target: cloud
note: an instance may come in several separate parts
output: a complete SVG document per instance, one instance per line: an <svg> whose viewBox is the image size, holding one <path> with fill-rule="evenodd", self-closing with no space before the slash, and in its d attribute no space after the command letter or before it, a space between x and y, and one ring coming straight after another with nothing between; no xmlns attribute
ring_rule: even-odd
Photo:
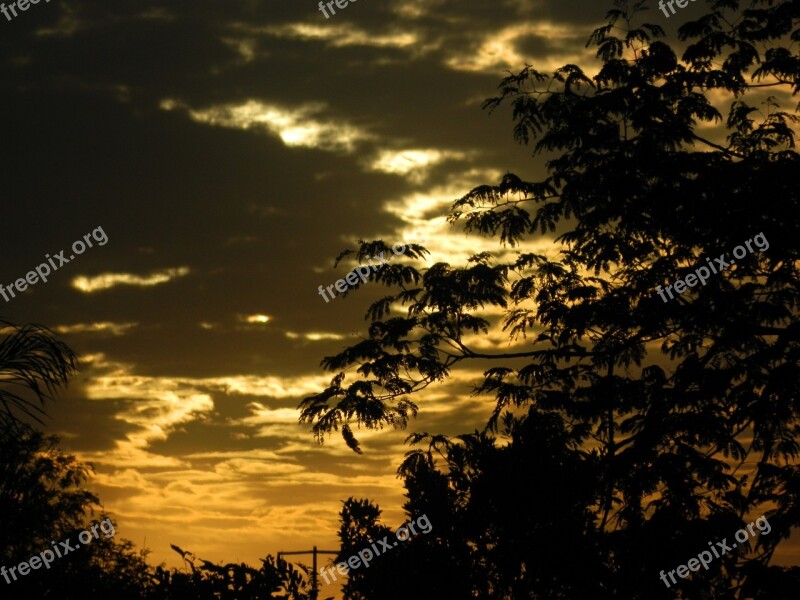
<svg viewBox="0 0 800 600"><path fill-rule="evenodd" d="M187 275L191 270L187 267L183 266L176 268L171 268L155 272L147 276L143 276L127 273L104 273L93 277L83 276L75 277L72 281L72 286L82 292L91 293L108 289L121 285L126 285L144 287L149 287L169 282L173 279Z"/></svg>
<svg viewBox="0 0 800 600"><path fill-rule="evenodd" d="M576 28L573 24L565 23L561 24L550 21L531 21L501 27L500 29L481 35L479 44L473 47L471 52L452 54L445 62L448 67L455 70L496 73L500 69L518 70L527 63L531 63L531 53L523 51L522 46L526 40L541 41L540 55L534 61L536 69L545 71L554 70L568 63L593 63L595 50L582 48L582 41L588 37L591 28Z"/></svg>
<svg viewBox="0 0 800 600"><path fill-rule="evenodd" d="M341 152L353 152L355 143L372 138L366 131L344 122L337 122L329 116L325 116L325 120L314 117L324 112L324 105L317 103L309 103L292 109L251 99L243 103L232 103L216 105L203 109L193 109L178 101L171 99L164 99L160 105L163 110L183 109L193 121L211 125L244 130L261 129L278 136L286 146L317 148L323 150Z"/></svg>
<svg viewBox="0 0 800 600"><path fill-rule="evenodd" d="M71 325L59 325L52 327L55 331L61 334L67 334L93 332L104 332L109 331L114 335L123 335L127 330L137 326L139 324L133 322L125 323L103 322L95 322L93 323L78 323Z"/></svg>
<svg viewBox="0 0 800 600"><path fill-rule="evenodd" d="M238 320L251 324L265 324L272 319L268 315L260 314L254 314L250 315L239 315Z"/></svg>
<svg viewBox="0 0 800 600"><path fill-rule="evenodd" d="M302 339L310 341L337 340L342 340L348 337L342 334L326 332L315 332L299 333L291 331L286 331L285 334L288 339Z"/></svg>
<svg viewBox="0 0 800 600"><path fill-rule="evenodd" d="M406 176L411 182L420 183L427 177L431 167L449 160L462 160L466 158L466 153L457 151L430 149L419 149L391 150L381 150L367 165L372 170L387 173Z"/></svg>
<svg viewBox="0 0 800 600"><path fill-rule="evenodd" d="M81 361L109 372L94 375L87 384L85 390L88 398L95 400L133 398L153 400L167 397L171 399L179 392L183 395L198 394L202 391L241 395L264 396L275 398L297 398L315 393L327 386L330 379L329 375L314 375L290 377L246 375L233 375L201 378L135 375L132 371L132 367L123 363L107 362L102 354L81 356Z"/></svg>
<svg viewBox="0 0 800 600"><path fill-rule="evenodd" d="M267 27L260 30L279 38L284 38L304 40L324 40L332 47L363 46L403 48L412 47L420 41L416 33L408 31L385 33L360 29L349 23L328 24L320 25L299 22Z"/></svg>
<svg viewBox="0 0 800 600"><path fill-rule="evenodd" d="M262 476L267 475L272 476L279 475L283 476L301 473L306 469L298 464L287 464L285 460L275 461L246 459L236 458L219 463L215 466L214 471L224 477L234 480L239 479L244 475L257 475Z"/></svg>

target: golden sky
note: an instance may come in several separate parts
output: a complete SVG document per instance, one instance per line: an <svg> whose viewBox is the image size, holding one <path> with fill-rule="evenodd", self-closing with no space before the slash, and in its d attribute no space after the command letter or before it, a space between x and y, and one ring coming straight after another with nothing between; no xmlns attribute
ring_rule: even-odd
<svg viewBox="0 0 800 600"><path fill-rule="evenodd" d="M322 389L330 378L318 365L365 330L364 311L382 292L368 287L326 304L317 291L345 275L351 264L332 267L334 256L360 238L426 243L432 252L427 264L442 260L460 263L471 254L499 246L446 226L447 207L476 184L493 183L507 170L529 178L542 174L543 163L512 141L510 114L500 109L491 117L479 108L506 73L531 63L544 72L567 63L592 64L584 42L610 6L589 1L359 0L326 20L312 0L56 1L38 4L10 23L0 19L4 231L0 283L11 282L100 225L109 243L90 249L2 307L1 315L17 323L38 322L53 328L81 356L82 370L52 408L47 429L62 436L64 448L97 466L91 486L118 522L120 535L152 550L152 563L180 564L168 545L175 544L211 561L251 561L276 551L337 547L338 510L348 496L377 500L390 527L402 524L402 486L395 474L411 430L455 434L481 427L490 414L492 399L468 396L482 365L456 371L447 387L429 387L418 401L422 412L407 432L360 432L364 455L355 455L335 435L319 447L306 426L297 425L299 400ZM475 348L508 348L505 335L475 337ZM539 252L552 252L550 238L541 236L529 244ZM699 16L699 2L680 13L684 20Z"/></svg>

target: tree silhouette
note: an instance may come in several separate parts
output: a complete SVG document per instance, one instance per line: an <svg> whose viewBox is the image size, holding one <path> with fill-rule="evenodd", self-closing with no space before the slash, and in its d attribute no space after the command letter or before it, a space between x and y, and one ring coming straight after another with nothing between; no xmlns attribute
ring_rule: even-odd
<svg viewBox="0 0 800 600"><path fill-rule="evenodd" d="M32 598L57 598L61 600L154 600L207 599L238 600L271 598L289 600L308 600L311 596L307 569L298 569L283 560L267 556L259 568L233 563L221 566L201 560L173 545L189 567L189 573L160 566L152 568L146 564L147 549L136 550L130 541L103 534L83 546L78 542L80 533L89 529L90 525L106 518L95 495L83 488L93 468L58 449L58 439L21 426L0 433L0 540L0 565L14 567L61 542L68 541L72 551L54 559L46 569L42 567L23 576L6 574L10 582L0 578L3 599L28 600Z"/></svg>
<svg viewBox="0 0 800 600"><path fill-rule="evenodd" d="M147 594L148 600L194 600L201 599L260 600L264 599L307 600L311 597L310 593L311 589L307 569L298 570L285 560L269 555L263 559L261 568L257 569L242 563L231 563L224 565L218 565L201 559L173 544L171 548L183 558L189 571L169 570L157 567L154 573L154 589Z"/></svg>
<svg viewBox="0 0 800 600"><path fill-rule="evenodd" d="M20 413L40 422L44 412L45 401L51 399L52 395L58 387L67 385L68 379L77 369L77 355L65 344L57 340L49 329L36 323L19 326L4 320L0 320L0 332L6 336L0 341L0 404L3 408L0 412L0 429L15 429L20 423ZM22 394L20 388L32 392L38 402L32 401L28 394Z"/></svg>
<svg viewBox="0 0 800 600"><path fill-rule="evenodd" d="M97 506L99 501L97 497L81 487L93 471L91 466L79 462L72 456L63 453L57 447L58 439L30 429L24 434L7 430L0 437L0 534L3 541L3 553L4 563L25 560L40 549L50 547L50 540L62 540L83 524L86 512Z"/></svg>
<svg viewBox="0 0 800 600"><path fill-rule="evenodd" d="M456 440L445 440L424 434L412 436L414 442L429 441L427 450L411 450L399 471L405 481L408 499L404 507L410 519L425 514L432 525L430 533L417 536L393 549L390 555L377 557L367 569L352 570L344 590L346 599L455 598L592 598L605 567L604 539L592 524L598 466L596 456L577 451L577 440L571 439L557 416L534 413L525 419L505 418L502 433L509 443L498 447L492 437L482 432L461 436ZM342 512L342 550L340 562L387 534L393 539L392 530L376 523L381 510L367 502L348 500ZM535 485L520 486L520 478L536 481ZM576 565L580 565L582 577L573 577ZM437 454L444 465L437 465ZM402 577L405 585L396 585Z"/></svg>
<svg viewBox="0 0 800 600"><path fill-rule="evenodd" d="M215 565L206 561L195 567L193 556L174 546L190 567L191 573L164 569L162 565L152 569L146 564L147 549L136 551L131 542L102 536L85 545L78 543L78 535L94 522L107 516L101 511L97 520L95 511L100 508L98 497L83 487L93 472L93 467L60 450L58 437L44 435L25 422L25 416L41 423L45 404L59 386L65 385L76 369L77 357L64 343L56 340L50 330L40 325L17 326L5 321L0 322L5 337L0 343L0 482L0 564L14 567L60 542L69 541L74 549L33 574L9 576L9 582L0 579L1 596L8 599L55 598L62 600L142 600L279 598L287 600L308 600L310 588L308 576L285 561L266 556L259 570L244 564Z"/></svg>
<svg viewBox="0 0 800 600"><path fill-rule="evenodd" d="M755 0L748 9L735 0L716 0L708 14L679 28L687 46L680 61L657 24L637 22L646 4L619 2L589 40L602 64L595 76L569 64L548 75L529 67L502 80L499 96L485 102L488 109L511 103L515 138L546 158L547 176L531 183L509 173L496 185L479 186L455 203L449 219L511 248L547 233L555 233L556 257L521 250L510 263L480 252L462 268L439 262L423 272L395 262L370 275L373 280L399 289L369 307L369 337L322 362L326 369L337 373L327 389L301 402L301 421L311 423L318 439L339 428L351 449L361 450L351 427L405 426L418 407L409 396L430 384L445 381L455 365L500 363L487 369L474 393L494 395L497 405L488 420L487 433L495 433L503 413L527 408L531 428L553 427L545 447L526 440L525 433L510 442L508 456L529 450L534 486L552 458L566 452L565 464L591 465L593 497L577 486L527 500L534 515L515 515L521 528L552 532L548 525L571 530L564 539L547 538L548 550L565 561L580 539L603 552L602 561L589 551L592 598L735 599L772 590L770 598L796 597L797 573L767 567L777 544L800 524L799 414L800 352L798 245L800 230L793 126L798 118L784 107L800 90L800 58L792 44L800 39L800 3L788 0ZM553 562L545 573L526 560L523 567L509 554L486 597L587 598L572 573ZM448 444L445 461L455 482L479 476L495 494L525 494L520 477L510 479L503 462L481 461L469 454L490 443L479 435ZM766 513L773 531L742 544L704 570L667 588L659 579L659 571L673 568ZM520 347L511 352L486 352L472 348L469 336L500 326ZM714 262L720 269L668 300L656 291ZM525 535L505 524L506 513L488 511L492 531L504 533L496 547L516 548ZM579 535L562 504L571 501L594 517ZM759 245L741 260L731 261L731 250L745 242ZM414 457L414 477L437 467ZM700 123L718 127L720 141L700 132ZM504 310L502 324L480 311L487 307ZM345 370L356 365L361 379L345 384ZM495 549L469 548L488 564ZM711 99L729 98L726 119ZM395 303L408 307L405 317L390 313ZM438 479L429 474L422 478L434 489ZM376 249L362 243L359 258ZM477 512L466 528L482 522Z"/></svg>
<svg viewBox="0 0 800 600"><path fill-rule="evenodd" d="M78 535L92 524L106 518L105 513L94 514L99 507L99 498L82 487L92 472L92 467L63 452L57 447L58 439L19 425L0 432L0 536L3 542L0 552L0 564L11 567L51 549L53 542L69 541L74 550L54 559L49 566L8 581L0 580L4 599L23 599L55 597L64 600L99 600L111 597L123 600L140 598L148 582L147 566L144 560L146 552L135 552L131 543L101 536L85 546L78 543Z"/></svg>

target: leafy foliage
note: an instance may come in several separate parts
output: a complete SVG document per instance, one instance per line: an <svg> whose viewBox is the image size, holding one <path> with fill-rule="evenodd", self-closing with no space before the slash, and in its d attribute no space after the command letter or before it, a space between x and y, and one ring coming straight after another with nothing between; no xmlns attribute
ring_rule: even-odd
<svg viewBox="0 0 800 600"><path fill-rule="evenodd" d="M52 547L51 542L69 541L74 550L55 560L49 567L7 583L2 581L4 588L3 597L10 600L54 597L64 600L100 600L110 597L133 600L141 598L148 583L146 552L135 552L130 541L117 541L102 534L85 546L78 543L78 535L91 524L106 518L105 512L96 513L99 501L95 495L82 488L92 472L92 467L61 451L56 437L46 436L29 428L4 429L0 437L0 537L4 541L0 553L0 565L15 566Z"/></svg>
<svg viewBox="0 0 800 600"><path fill-rule="evenodd" d="M40 422L45 401L51 399L53 393L57 387L67 384L69 376L75 372L77 367L77 355L63 343L55 339L52 332L44 326L33 324L18 326L4 320L0 320L0 328L5 336L0 342L0 403L3 409L0 413L0 428L16 427L19 422L19 418L14 409ZM33 393L38 401L38 404L18 392L18 388L24 388Z"/></svg>
<svg viewBox="0 0 800 600"><path fill-rule="evenodd" d="M100 499L83 487L93 472L93 467L60 450L58 437L45 435L21 421L15 409L37 420L43 413L43 404L59 386L64 385L76 367L76 355L66 345L55 340L47 328L36 325L15 326L3 320L6 337L0 343L0 383L26 388L40 401L38 405L15 391L0 388L0 398L4 411L0 413L0 541L0 564L15 566L52 547L52 542L68 541L73 549L33 575L19 576L9 583L2 581L2 597L7 599L54 598L60 600L145 600L279 598L287 600L307 600L311 598L307 568L301 572L285 561L267 556L259 570L243 564L216 565L205 561L196 567L194 557L174 546L190 567L191 573L149 567L146 562L147 550L136 551L132 542L102 535L83 546L77 538L92 522L107 518L102 509L96 519Z"/></svg>
<svg viewBox="0 0 800 600"><path fill-rule="evenodd" d="M131 541L100 535L84 546L78 542L78 535L93 523L105 519L107 515L102 510L95 514L99 501L95 495L83 488L93 468L58 450L58 438L44 435L29 428L5 429L0 436L0 525L0 565L15 566L52 547L51 542L69 541L72 550L54 560L48 567L10 581L2 581L4 599L55 598L59 600L195 600L258 599L311 600L308 568L299 570L284 560L266 556L260 569L233 563L221 566L199 559L175 546L171 547L185 559L189 572L159 567L151 568L146 562L147 550L136 551Z"/></svg>
<svg viewBox="0 0 800 600"><path fill-rule="evenodd" d="M311 596L307 568L301 572L286 561L269 556L262 560L262 567L257 569L242 563L231 563L223 565L217 565L201 559L173 544L171 548L181 556L185 562L189 572L183 572L157 567L154 573L154 590L146 597L150 600L192 600L200 598L216 599L261 600L265 598L291 600L309 600Z"/></svg>
<svg viewBox="0 0 800 600"><path fill-rule="evenodd" d="M87 512L98 505L98 498L81 487L93 472L91 466L78 462L75 457L63 453L57 447L58 439L52 436L46 437L40 433L29 429L21 436L7 430L0 435L0 530L0 537L3 541L2 555L4 564L25 560L39 548L49 547L51 540L64 539L77 529L81 529Z"/></svg>
<svg viewBox="0 0 800 600"><path fill-rule="evenodd" d="M382 282L400 289L368 310L369 337L322 362L325 368L336 373L329 388L301 403L301 420L312 424L317 438L349 425L405 427L418 408L409 398L429 385L445 381L455 368L495 361L474 389L497 400L485 432L443 447L457 474L435 475L430 457L414 453L404 467L406 478L420 478L420 494L448 495L475 475L490 479L503 465L463 458L467 444L491 452L487 435L496 432L505 410L527 409L535 423L558 419L576 460L592 456L594 495L579 497L594 518L578 536L609 551L607 562L589 559L597 579L591 598L740 598L744 590L785 589L795 575L767 567L777 544L800 524L798 497L800 330L797 321L800 298L800 204L795 183L800 160L794 148L795 108L784 105L800 91L800 60L794 44L800 37L800 4L789 0L754 0L748 9L735 0L710 1L711 12L679 30L687 46L680 59L657 24L637 23L645 2L619 2L586 44L596 47L600 66L595 74L569 64L548 75L530 66L505 78L486 108L511 107L515 139L546 159L547 176L530 183L508 172L497 185L480 185L453 204L450 221L519 251L508 264L482 252L461 268L440 262L421 272L407 266ZM765 512L774 525L772 534L740 547L713 570L667 588L657 580L659 569L671 568ZM498 573L486 597L584 598L576 583L552 564L549 581L528 562ZM654 291L761 233L770 244L665 304ZM479 351L470 346L470 335L501 327L517 345L506 352ZM567 500L555 493L526 526L536 528ZM564 445L558 436L530 457L537 466ZM534 254L523 246L546 235L554 238L553 252ZM708 138L701 131L715 127L728 133L721 143ZM486 308L503 310L502 323L481 315ZM489 549L468 546L489 564ZM352 430L345 431L349 446L361 450ZM349 368L362 378L344 383ZM451 513L469 500L451 500ZM459 565L461 555L453 550L447 558ZM520 577L520 588L502 577ZM506 494L523 494L521 483Z"/></svg>

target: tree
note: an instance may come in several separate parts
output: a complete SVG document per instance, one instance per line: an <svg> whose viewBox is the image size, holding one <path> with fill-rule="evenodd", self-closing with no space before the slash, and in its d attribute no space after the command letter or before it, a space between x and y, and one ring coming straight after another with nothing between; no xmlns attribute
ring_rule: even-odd
<svg viewBox="0 0 800 600"><path fill-rule="evenodd" d="M547 177L530 183L509 172L498 184L479 186L455 202L449 219L511 248L545 233L555 233L556 256L522 252L505 264L489 253L475 254L463 268L440 262L421 272L409 265L391 264L370 275L373 280L399 289L369 307L369 337L322 362L325 369L338 372L327 389L301 402L301 421L311 423L318 439L339 428L351 449L361 450L351 427L405 426L418 407L410 396L428 385L445 381L455 366L493 362L474 391L497 399L486 430L494 434L503 413L527 409L535 423L556 416L574 446L572 462L597 464L591 524L583 533L607 553L594 583L594 598L735 598L781 588L769 597L789 598L798 575L768 566L776 546L800 521L799 415L800 353L798 239L800 228L793 127L798 118L786 106L800 90L800 57L792 46L800 37L800 3L788 0L755 0L748 9L736 0L715 0L706 16L680 27L680 38L688 44L680 60L657 24L638 22L646 4L619 2L587 42L597 48L599 72L589 76L578 65L566 65L548 76L530 66L502 80L499 96L485 102L488 109L511 103L515 138L547 158ZM666 588L658 572L674 568L763 514L767 514L773 531L741 545L703 571ZM582 598L558 570L559 581L543 583L525 571L527 598ZM520 351L490 353L471 348L468 336L501 326ZM538 448L532 458L536 465L560 450L557 436L553 448ZM718 127L720 142L700 133L699 122ZM504 310L502 324L480 313L486 306ZM361 244L359 260L384 247L383 243ZM361 379L345 384L345 370L356 366ZM678 280L686 280L683 293L664 290ZM407 307L405 317L391 314L394 303ZM711 103L719 97L730 99L726 110ZM500 464L481 463L481 469L501 470ZM551 499L553 509L569 494ZM701 283L699 265L710 271Z"/></svg>
<svg viewBox="0 0 800 600"><path fill-rule="evenodd" d="M46 327L36 324L18 326L4 320L0 320L0 333L6 334L0 343L0 403L2 407L0 414L0 429L15 428L19 426L21 413L39 422L44 414L45 401L50 399L57 388L67 384L69 376L76 371L77 357L73 351L62 342L56 340L52 332ZM18 388L26 389L34 395L38 403L33 401L26 395L18 393Z"/></svg>
<svg viewBox="0 0 800 600"><path fill-rule="evenodd" d="M166 570L160 566L155 569L153 577L154 588L147 595L148 600L192 600L203 599L260 600L264 599L307 600L311 597L308 573L302 573L284 560L270 555L263 559L261 568L257 569L244 564L231 563L224 565L218 565L201 559L173 544L171 548L183 558L190 572L182 572L176 569Z"/></svg>
<svg viewBox="0 0 800 600"><path fill-rule="evenodd" d="M61 600L100 600L111 597L123 600L139 599L149 579L145 561L146 551L135 552L132 544L101 535L86 545L80 545L78 536L92 524L107 517L100 509L98 497L82 487L93 471L92 467L58 449L58 439L19 425L0 432L0 538L3 542L0 552L0 564L11 567L29 559L64 542L72 549L63 556L53 556L50 564L27 576L5 575L10 581L0 581L4 587L3 598L20 599L55 597Z"/></svg>
<svg viewBox="0 0 800 600"><path fill-rule="evenodd" d="M570 436L557 416L534 413L526 418L505 417L502 435L508 443L500 447L486 431L460 436L455 440L422 434L412 436L414 442L428 441L428 450L411 450L400 469L409 498L404 507L410 521L424 513L432 525L428 535L419 535L393 549L391 556L378 556L367 569L352 570L344 590L346 600L419 598L425 600L443 598L594 598L597 582L605 567L604 538L594 529L592 510L598 473L596 456L577 451L577 441ZM393 532L377 522L381 509L364 501L349 500L342 511L342 551L337 560L343 561L373 541ZM582 577L573 577L576 565L580 565ZM521 478L536 484L519 486Z"/></svg>
<svg viewBox="0 0 800 600"><path fill-rule="evenodd" d="M58 437L44 435L25 422L25 416L41 424L46 401L50 400L58 387L65 386L77 367L77 355L65 344L57 340L48 328L35 324L19 326L0 320L5 337L0 342L0 518L1 564L13 566L52 547L52 542L71 540L74 546L78 535L93 523L96 509L100 509L100 521L106 518L95 495L82 487L94 471L92 467L61 451ZM118 541L102 537L58 559L34 577L22 577L5 585L4 598L58 597L64 600L117 598L121 600L139 598L148 580L145 550L137 553L129 541Z"/></svg>
<svg viewBox="0 0 800 600"><path fill-rule="evenodd" d="M137 551L129 540L116 539L116 522L112 532L102 531L88 543L79 543L79 534L90 530L90 526L107 518L96 496L83 487L94 469L58 449L58 438L21 426L0 432L0 541L0 564L9 568L58 546L67 552L63 555L51 557L48 565L26 575L5 573L8 582L0 578L4 598L11 600L37 598L56 598L60 600L116 600L243 599L282 598L289 600L308 600L310 585L307 575L282 560L267 556L259 570L244 564L215 565L206 561L196 566L195 557L175 546L190 568L192 573L147 566L147 549ZM59 545L64 541L71 550Z"/></svg>
<svg viewBox="0 0 800 600"><path fill-rule="evenodd" d="M418 531L416 536L409 532L410 539L391 547L391 553L384 548L381 555L381 539L390 545L396 537L393 529L380 523L380 508L367 500L350 498L344 504L341 514L342 523L340 530L341 549L333 564L345 563L360 552L369 551L372 557L364 554L368 562L349 572L346 584L342 587L344 600L370 600L377 597L386 600L409 598L424 600L438 598L461 598L469 589L469 578L465 578L464 562L452 562L452 550L441 545L442 533L437 536L424 535ZM431 529L446 525L443 523L435 524L430 516ZM331 568L326 576L336 577L336 572ZM420 514L409 514L409 519L417 518ZM455 547L464 550L461 544Z"/></svg>
<svg viewBox="0 0 800 600"><path fill-rule="evenodd" d="M26 560L33 553L50 546L50 540L63 540L76 529L81 530L87 512L98 505L99 501L95 495L81 487L93 471L91 465L83 464L58 449L58 439L30 429L22 435L18 429L14 431L7 430L0 435L0 535L3 541L2 556L5 564Z"/></svg>

